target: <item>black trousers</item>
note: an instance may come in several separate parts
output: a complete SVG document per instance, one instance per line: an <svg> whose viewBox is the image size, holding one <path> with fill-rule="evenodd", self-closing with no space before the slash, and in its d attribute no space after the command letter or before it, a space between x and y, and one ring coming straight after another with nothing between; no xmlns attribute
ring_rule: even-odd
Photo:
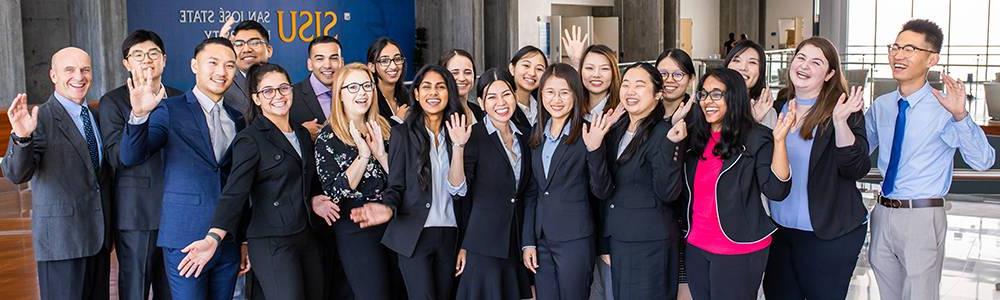
<svg viewBox="0 0 1000 300"><path fill-rule="evenodd" d="M558 299L572 300L588 298L593 274L592 272L596 257L596 244L593 236L567 241L554 241L546 239L543 232L543 237L538 239L537 244L538 261L539 267L535 276L535 282L537 298L541 300Z"/></svg>
<svg viewBox="0 0 1000 300"><path fill-rule="evenodd" d="M294 299L323 299L324 279L320 249L311 233L305 230L294 235L281 237L252 238L248 240L248 254L257 279L266 299L271 300Z"/></svg>
<svg viewBox="0 0 1000 300"><path fill-rule="evenodd" d="M752 253L740 255L719 255L710 253L695 246L688 244L686 248L686 267L689 286L693 299L698 300L716 299L735 300L756 300L768 257L768 252L767 248Z"/></svg>
<svg viewBox="0 0 1000 300"><path fill-rule="evenodd" d="M832 240L821 240L812 232L780 227L774 236L763 283L764 292L767 299L845 299L858 258L867 233L867 224L863 224L850 232Z"/></svg>
<svg viewBox="0 0 1000 300"><path fill-rule="evenodd" d="M317 230L313 233L317 236L322 255L322 266L325 277L325 299L334 300L354 300L355 298L346 278L345 271L341 262L341 257L338 253L338 244L332 229L326 228ZM356 298L360 300L365 298Z"/></svg>
<svg viewBox="0 0 1000 300"><path fill-rule="evenodd" d="M382 300L400 299L393 293L397 291L392 286L392 269L399 269L393 262L395 253L381 244L381 239L385 229L384 225L376 227L365 229L359 232L349 232L345 230L335 230L337 251L350 288L358 299Z"/></svg>
<svg viewBox="0 0 1000 300"><path fill-rule="evenodd" d="M116 254L119 266L118 275L118 291L119 299L126 300L148 300L151 293L154 300L170 299L169 285L165 273L162 249L156 246L158 231L154 230L119 230L117 237Z"/></svg>
<svg viewBox="0 0 1000 300"><path fill-rule="evenodd" d="M677 294L678 262L676 241L668 239L653 241L630 242L620 241L610 238L612 285L615 299L676 299Z"/></svg>
<svg viewBox="0 0 1000 300"><path fill-rule="evenodd" d="M398 255L398 261L405 283L409 300L438 300L453 299L454 295L455 270L457 254L457 229L453 227L427 227L422 230L412 257Z"/></svg>
<svg viewBox="0 0 1000 300"><path fill-rule="evenodd" d="M109 299L110 287L110 249L101 249L98 253L92 256L72 259L53 261L37 261L37 270L39 283L40 299L45 300L94 299Z"/></svg>

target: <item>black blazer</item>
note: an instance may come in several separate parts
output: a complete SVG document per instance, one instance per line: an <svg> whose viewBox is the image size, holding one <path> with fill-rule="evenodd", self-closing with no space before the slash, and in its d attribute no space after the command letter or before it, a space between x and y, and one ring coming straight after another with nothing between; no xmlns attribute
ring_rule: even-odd
<svg viewBox="0 0 1000 300"><path fill-rule="evenodd" d="M619 144L628 127L628 121L625 117L623 122L617 124L605 138L605 146L613 175L614 191L603 208L606 213L603 237L623 241L651 241L677 238L677 225L671 205L679 196L682 178L681 174L682 162L674 155L678 150L676 145L666 138L670 123L657 118L649 129L648 139L636 149L632 155L624 160L618 158ZM637 135L630 143L639 143Z"/></svg>
<svg viewBox="0 0 1000 300"><path fill-rule="evenodd" d="M131 106L129 92L127 86L123 85L102 96L99 103L98 112L100 116L102 138L106 159L115 172L115 186L112 200L117 230L157 230L159 226L163 194L163 157L161 152L154 153L142 164L131 167L124 166L119 160L121 135L131 113ZM175 97L183 94L183 92L173 88L165 86L167 97Z"/></svg>
<svg viewBox="0 0 1000 300"><path fill-rule="evenodd" d="M302 155L298 154L280 130L269 119L259 115L247 129L242 131L235 137L230 150L232 157L232 170L229 175L214 213L211 227L223 229L232 234L240 229L241 219L248 216L250 221L245 235L249 238L288 236L305 230L312 217L311 206L311 197L322 193L316 174L316 168L313 153L313 143L308 131L299 124L291 124L298 140Z"/></svg>
<svg viewBox="0 0 1000 300"><path fill-rule="evenodd" d="M394 127L402 123L397 121L393 119L393 113L389 106L389 104L385 97L376 85L375 89L377 97L376 97L378 104L379 114L383 117L389 122L390 126ZM407 88L403 88L395 91L395 96L397 100L397 105L404 105L402 104L412 105L410 102L410 92Z"/></svg>
<svg viewBox="0 0 1000 300"><path fill-rule="evenodd" d="M478 105L475 101L468 101L467 104L474 117L477 121L478 122L484 122L485 117L486 119L486 114L482 107ZM530 133L526 132L522 131L522 133L528 134ZM516 123L515 123L515 125L520 125Z"/></svg>
<svg viewBox="0 0 1000 300"><path fill-rule="evenodd" d="M610 173L606 162L605 147L601 147L593 152L588 152L581 136L573 144L559 143L553 154L547 176L543 167L542 152L544 144L532 149L531 175L537 192L524 195L526 203L524 227L522 231L522 246L535 246L538 238L544 233L546 239L557 241L569 241L594 235L596 223L593 214L593 206L601 205L598 201L609 198L612 190Z"/></svg>
<svg viewBox="0 0 1000 300"><path fill-rule="evenodd" d="M523 196L526 190L535 188L530 180L531 152L528 145L527 130L523 128L518 128L522 135L515 134L521 152L519 181L515 182L514 175L506 150L498 138L499 132L489 134L483 121L473 125L471 136L464 152L464 169L469 191L462 201L467 202L464 206L469 210L462 215L468 215L464 238L461 247L475 253L501 258L508 258L512 249L520 248L519 236L523 220L524 206Z"/></svg>
<svg viewBox="0 0 1000 300"><path fill-rule="evenodd" d="M747 135L746 144L738 155L724 160L716 185L716 203L722 230L729 240L739 243L748 243L760 241L774 232L777 227L766 213L760 195L763 194L770 199L784 199L790 193L791 181L780 181L771 170L774 143L771 129L756 123ZM701 160L702 153L693 153L689 148L685 156L685 185L684 196L687 200L687 227L690 228L693 190L698 187L692 185L698 164Z"/></svg>
<svg viewBox="0 0 1000 300"><path fill-rule="evenodd" d="M294 98L289 114L289 122L296 124L301 124L305 122L315 120L319 123L324 123L327 119L320 104L310 81L311 75L293 86L293 92Z"/></svg>

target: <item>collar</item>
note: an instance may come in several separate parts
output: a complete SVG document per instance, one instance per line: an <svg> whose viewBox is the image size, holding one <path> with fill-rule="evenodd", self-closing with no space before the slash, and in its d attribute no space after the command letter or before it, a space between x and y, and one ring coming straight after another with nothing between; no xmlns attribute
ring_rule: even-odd
<svg viewBox="0 0 1000 300"><path fill-rule="evenodd" d="M607 95L590 110L589 114L593 116L596 112L596 114L601 114L606 106L607 106L607 102L610 96L610 91Z"/></svg>
<svg viewBox="0 0 1000 300"><path fill-rule="evenodd" d="M552 137L550 131L553 121L554 120L550 119L546 122L546 124L544 128L544 134L547 139L552 140L557 140L558 138ZM567 119L567 124L564 124L562 131L559 138L561 138L565 136L569 135L569 130L571 126Z"/></svg>
<svg viewBox="0 0 1000 300"><path fill-rule="evenodd" d="M61 95L57 92L54 92L53 95L58 101L67 111L71 116L79 116L83 108L83 104L78 104Z"/></svg>
<svg viewBox="0 0 1000 300"><path fill-rule="evenodd" d="M491 119L487 116L484 121L486 130L488 134L492 134L496 132L498 130L493 123ZM517 135L521 135L522 134L518 128L512 124L512 121L508 121L507 124L513 133Z"/></svg>
<svg viewBox="0 0 1000 300"><path fill-rule="evenodd" d="M907 101L910 107L914 107L922 100L928 97L931 93L932 88L929 82L924 81L926 82L921 88L911 95L907 97L902 96L902 95L898 88L897 88L896 92L897 96L895 100L898 102L899 99L903 99Z"/></svg>
<svg viewBox="0 0 1000 300"><path fill-rule="evenodd" d="M803 105L807 105L811 106L816 104L818 98L811 98L805 99L796 97L795 100L797 103L798 104Z"/></svg>
<svg viewBox="0 0 1000 300"><path fill-rule="evenodd" d="M529 102L527 106L524 105L517 101L517 105L524 111L528 114L533 113L538 106L538 105L537 101L534 96L530 95L529 96Z"/></svg>
<svg viewBox="0 0 1000 300"><path fill-rule="evenodd" d="M318 96L331 92L331 88L327 86L321 82L316 78L315 74L311 74L309 78L309 81L313 89L316 96Z"/></svg>
<svg viewBox="0 0 1000 300"><path fill-rule="evenodd" d="M193 88L193 93L202 109L206 114L211 112L212 108L216 105L216 102L211 100L208 96L203 93L197 87ZM217 104L222 104L224 99L220 98Z"/></svg>

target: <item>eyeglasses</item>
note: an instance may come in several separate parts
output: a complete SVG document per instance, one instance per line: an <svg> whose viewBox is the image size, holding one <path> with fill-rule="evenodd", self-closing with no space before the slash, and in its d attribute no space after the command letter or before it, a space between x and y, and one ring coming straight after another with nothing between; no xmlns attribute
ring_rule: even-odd
<svg viewBox="0 0 1000 300"><path fill-rule="evenodd" d="M698 92L697 97L699 101L709 100L712 102L717 102L723 99L725 91L718 89L714 89L711 91L702 91Z"/></svg>
<svg viewBox="0 0 1000 300"><path fill-rule="evenodd" d="M364 90L366 92L372 92L375 86L370 82L358 83L352 83L341 87L342 89L346 89L349 93L353 94L357 94L360 90Z"/></svg>
<svg viewBox="0 0 1000 300"><path fill-rule="evenodd" d="M397 55L391 58L386 56L380 57L375 61L381 66L381 67L386 68L392 63L396 64L398 66L402 66L405 61L405 58L401 55Z"/></svg>
<svg viewBox="0 0 1000 300"><path fill-rule="evenodd" d="M267 44L267 42L261 39L255 38L254 38L247 41L241 40L237 40L232 42L234 48L237 49L241 48L245 46L249 46L253 48L257 48Z"/></svg>
<svg viewBox="0 0 1000 300"><path fill-rule="evenodd" d="M277 88L267 87L256 92L263 97L267 99L272 99L276 96L276 92L280 93L280 95L285 96L290 95L293 87L289 84L285 83L278 86Z"/></svg>
<svg viewBox="0 0 1000 300"><path fill-rule="evenodd" d="M659 72L664 81L668 78L671 78L676 82L683 80L686 75L687 77L687 74L683 72L679 71L670 72L666 70L660 69Z"/></svg>
<svg viewBox="0 0 1000 300"><path fill-rule="evenodd" d="M897 44L891 44L886 46L890 55L899 55L903 57L909 57L913 55L918 51L926 52L931 53L940 53L937 51L931 50L918 47L911 45L907 45L901 46Z"/></svg>
<svg viewBox="0 0 1000 300"><path fill-rule="evenodd" d="M126 57L133 61L140 62L144 60L148 57L150 60L154 61L158 60L162 57L163 53L158 50L152 50L145 52L137 51L133 52Z"/></svg>
<svg viewBox="0 0 1000 300"><path fill-rule="evenodd" d="M558 96L558 98L565 100L571 99L570 98L572 93L567 89L565 89L557 91L553 89L547 89L542 92L543 99L553 99Z"/></svg>

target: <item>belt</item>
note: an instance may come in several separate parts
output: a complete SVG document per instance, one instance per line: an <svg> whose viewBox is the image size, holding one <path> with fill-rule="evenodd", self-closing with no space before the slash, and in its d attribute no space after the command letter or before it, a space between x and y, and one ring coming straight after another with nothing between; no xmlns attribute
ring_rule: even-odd
<svg viewBox="0 0 1000 300"><path fill-rule="evenodd" d="M880 205L890 208L916 208L939 207L944 207L944 198L912 199L902 200L896 199L892 199L881 196L878 196L878 201Z"/></svg>

